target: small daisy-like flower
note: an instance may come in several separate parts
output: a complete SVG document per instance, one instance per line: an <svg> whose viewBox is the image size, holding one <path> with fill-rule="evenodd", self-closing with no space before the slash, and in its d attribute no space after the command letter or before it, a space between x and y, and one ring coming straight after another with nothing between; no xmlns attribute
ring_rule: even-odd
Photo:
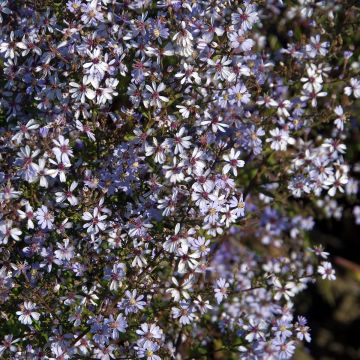
<svg viewBox="0 0 360 360"><path fill-rule="evenodd" d="M336 280L335 270L333 268L331 263L329 262L324 261L320 263L322 264L318 267L318 273L321 275L322 279L332 280Z"/></svg>
<svg viewBox="0 0 360 360"><path fill-rule="evenodd" d="M137 295L137 291L136 289L131 291L127 290L125 293L125 297L117 306L121 309L125 309L125 314L127 315L130 313L136 313L140 310L143 310L146 304L146 302L142 299L144 299L144 295Z"/></svg>
<svg viewBox="0 0 360 360"><path fill-rule="evenodd" d="M141 323L140 328L136 330L136 334L141 337L137 342L138 344L143 345L148 342L155 343L156 341L160 341L163 337L164 335L162 330L159 326L154 323L149 324L147 323Z"/></svg>
<svg viewBox="0 0 360 360"><path fill-rule="evenodd" d="M237 168L239 167L243 167L245 163L243 160L240 160L237 158L241 155L240 151L235 151L234 147L233 149L232 147L229 154L223 156L223 160L227 162L227 163L223 168L223 174L226 174L231 170L234 176L237 176Z"/></svg>
<svg viewBox="0 0 360 360"><path fill-rule="evenodd" d="M36 212L36 218L38 222L42 229L47 229L51 230L53 227L54 220L54 216L53 215L45 205L42 205Z"/></svg>
<svg viewBox="0 0 360 360"><path fill-rule="evenodd" d="M171 312L174 319L179 319L180 324L183 325L188 325L195 319L194 308L187 302L184 301L179 303L179 308L175 307L172 308Z"/></svg>
<svg viewBox="0 0 360 360"><path fill-rule="evenodd" d="M36 312L36 304L31 302L32 301L25 301L20 307L21 310L16 312L19 318L19 320L22 324L27 325L31 325L34 319L36 322L40 317L40 313Z"/></svg>
<svg viewBox="0 0 360 360"><path fill-rule="evenodd" d="M83 220L88 221L83 227L87 229L87 232L92 234L96 234L100 231L106 230L105 229L106 225L104 221L107 217L107 215L101 215L100 211L99 211L98 207L95 207L92 214L89 212L85 212L82 217Z"/></svg>
<svg viewBox="0 0 360 360"><path fill-rule="evenodd" d="M52 148L52 150L58 160L64 163L69 164L70 162L70 157L73 157L73 152L70 146L69 145L69 139L65 139L64 136L60 135L57 140L53 140L53 143L57 146Z"/></svg>
<svg viewBox="0 0 360 360"><path fill-rule="evenodd" d="M86 99L93 100L96 96L96 92L92 89L89 86L89 82L84 76L82 83L80 84L73 82L68 83L71 87L69 91L71 95L71 97L77 100L81 101L81 103L85 103Z"/></svg>
<svg viewBox="0 0 360 360"><path fill-rule="evenodd" d="M355 98L360 98L360 80L355 78L351 78L350 81L350 86L345 87L344 92L347 96L349 96L353 94Z"/></svg>
<svg viewBox="0 0 360 360"><path fill-rule="evenodd" d="M148 91L145 95L145 97L143 101L146 108L147 107L152 106L156 108L161 108L162 106L162 102L168 102L169 98L166 97L160 94L160 93L164 91L166 87L164 83L161 83L157 86L155 82L152 82L152 85L146 85L145 87Z"/></svg>
<svg viewBox="0 0 360 360"><path fill-rule="evenodd" d="M7 244L9 239L10 238L11 238L16 241L20 240L19 236L22 234L21 230L15 227L13 227L13 221L11 220L6 220L8 221L1 222L0 225L0 244Z"/></svg>
<svg viewBox="0 0 360 360"><path fill-rule="evenodd" d="M111 335L114 340L116 340L119 338L119 334L121 333L125 333L128 326L128 324L126 318L121 314L119 314L116 318L116 320L111 314L110 316L106 321L106 322L111 330Z"/></svg>
<svg viewBox="0 0 360 360"><path fill-rule="evenodd" d="M161 360L160 356L159 356L154 353L160 349L160 348L158 344L151 342L146 342L141 346L137 346L136 348L137 352L137 356L140 358L144 358L147 360Z"/></svg>
<svg viewBox="0 0 360 360"><path fill-rule="evenodd" d="M219 305L223 300L224 298L225 300L228 296L230 284L223 278L217 279L214 291L216 300Z"/></svg>

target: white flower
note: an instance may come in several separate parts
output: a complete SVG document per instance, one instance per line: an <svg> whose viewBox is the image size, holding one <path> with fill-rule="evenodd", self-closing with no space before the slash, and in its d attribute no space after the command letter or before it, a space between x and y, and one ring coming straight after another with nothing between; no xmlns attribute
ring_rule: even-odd
<svg viewBox="0 0 360 360"><path fill-rule="evenodd" d="M189 250L189 246L186 244L182 244L182 245L176 252L176 256L180 259L177 270L180 273L186 273L188 269L188 268L192 270L196 268L198 264L198 262L196 259L200 258L200 253L196 252L190 253Z"/></svg>
<svg viewBox="0 0 360 360"><path fill-rule="evenodd" d="M311 100L311 103L312 107L316 107L317 105L317 98L320 97L324 97L328 94L326 93L328 92L322 91L322 84L313 84L313 88L310 90L304 90L302 91L302 95L300 98L301 101L306 101Z"/></svg>
<svg viewBox="0 0 360 360"><path fill-rule="evenodd" d="M137 350L137 354L138 358L143 359L141 358L146 358L146 360L161 360L161 357L155 354L155 352L159 350L160 346L156 343L148 341L149 342L145 342L142 346L136 346L135 349Z"/></svg>
<svg viewBox="0 0 360 360"><path fill-rule="evenodd" d="M305 83L304 84L303 87L306 91L310 92L316 88L321 87L323 82L322 76L317 73L317 67L313 64L311 64L307 66L307 77L305 77L301 78L301 82Z"/></svg>
<svg viewBox="0 0 360 360"><path fill-rule="evenodd" d="M215 72L214 80L215 79L216 80L220 79L221 80L227 80L229 81L233 75L229 66L232 62L232 60L225 56L220 59L218 59L215 61L208 59L208 64L213 67L213 72Z"/></svg>
<svg viewBox="0 0 360 360"><path fill-rule="evenodd" d="M183 171L184 165L185 165L183 161L179 161L175 156L173 159L173 165L164 165L163 168L165 171L166 169L165 176L171 183L175 183L183 181L185 179L185 175Z"/></svg>
<svg viewBox="0 0 360 360"><path fill-rule="evenodd" d="M56 157L59 162L64 162L62 163L69 164L70 162L70 157L73 157L73 153L71 148L69 146L69 139L65 139L64 136L60 135L59 136L57 140L53 140L53 143L57 146L52 148L52 150Z"/></svg>
<svg viewBox="0 0 360 360"><path fill-rule="evenodd" d="M40 313L34 311L36 308L36 304L29 301L25 301L20 307L21 310L16 312L16 313L19 317L19 321L24 325L28 325L32 324L33 320L37 321L38 319L39 321Z"/></svg>
<svg viewBox="0 0 360 360"><path fill-rule="evenodd" d="M192 55L193 49L193 37L191 33L186 29L186 25L185 21L181 21L181 27L182 29L173 36L172 40L176 42L180 55L183 56L188 57Z"/></svg>
<svg viewBox="0 0 360 360"><path fill-rule="evenodd" d="M252 342L255 340L265 340L265 335L264 331L265 331L267 327L265 321L261 320L259 321L252 318L250 318L249 323L248 325L244 325L244 331L245 329L248 333L245 337L246 341Z"/></svg>
<svg viewBox="0 0 360 360"><path fill-rule="evenodd" d="M47 229L51 230L53 228L54 218L54 217L45 205L42 205L36 212L36 218L38 222L42 229Z"/></svg>
<svg viewBox="0 0 360 360"><path fill-rule="evenodd" d="M65 201L66 199L70 204L70 205L74 206L78 205L79 201L78 201L77 197L74 196L73 192L76 188L78 184L77 182L73 181L70 186L68 191L62 192L56 192L55 194L57 203L61 203Z"/></svg>
<svg viewBox="0 0 360 360"><path fill-rule="evenodd" d="M255 41L246 37L245 33L246 32L241 29L240 29L236 32L232 32L228 35L230 42L230 47L238 50L243 52L250 51L255 44Z"/></svg>
<svg viewBox="0 0 360 360"><path fill-rule="evenodd" d="M162 102L167 102L170 100L166 97L159 94L166 89L164 88L166 88L164 83L161 83L157 86L155 82L152 82L152 86L148 85L144 87L149 91L145 94L145 98L143 101L144 104L147 109L150 105L157 108L161 108L162 106Z"/></svg>
<svg viewBox="0 0 360 360"><path fill-rule="evenodd" d="M0 244L6 244L8 243L8 239L11 237L13 240L18 241L20 240L19 235L23 234L22 233L21 230L15 227L13 227L13 221L11 220L7 220L0 223Z"/></svg>
<svg viewBox="0 0 360 360"><path fill-rule="evenodd" d="M315 35L317 36L312 36L310 39L310 43L306 45L305 49L309 56L309 57L314 58L319 54L323 56L327 55L329 44L330 46L329 42L322 42L321 44L320 35Z"/></svg>
<svg viewBox="0 0 360 360"><path fill-rule="evenodd" d="M19 340L20 342L20 338L13 340L13 335L5 335L0 345L0 356L7 350L11 352L16 352L17 350L17 346L13 344L16 344Z"/></svg>
<svg viewBox="0 0 360 360"><path fill-rule="evenodd" d="M344 192L343 185L347 184L348 180L348 178L346 174L342 174L340 171L336 171L335 176L331 175L327 179L324 183L326 186L330 186L330 190L329 188L328 193L330 196L334 196L337 190L343 193Z"/></svg>
<svg viewBox="0 0 360 360"><path fill-rule="evenodd" d="M191 140L191 136L183 136L186 130L183 126L175 135L176 136L172 139L168 139L167 143L170 145L175 146L174 153L176 156L178 153L182 154L184 153L184 149L188 149L191 145L190 138Z"/></svg>
<svg viewBox="0 0 360 360"><path fill-rule="evenodd" d="M245 3L245 7L243 8L238 7L237 9L237 13L233 13L231 14L232 24L236 25L240 24L242 30L245 31L250 30L255 23L259 21L258 13L255 5L249 3Z"/></svg>
<svg viewBox="0 0 360 360"><path fill-rule="evenodd" d="M173 307L171 311L173 318L178 319L181 325L187 325L191 323L195 318L194 312L194 308L188 303L184 301L179 303L179 308L175 307Z"/></svg>
<svg viewBox="0 0 360 360"><path fill-rule="evenodd" d="M69 245L69 239L64 239L63 243L57 243L58 250L57 250L54 252L57 259L61 260L65 260L70 261L74 256L74 247L71 245Z"/></svg>
<svg viewBox="0 0 360 360"><path fill-rule="evenodd" d="M243 160L239 160L238 158L240 155L240 151L235 151L233 147L230 151L230 154L226 155L223 156L223 160L227 162L228 162L223 168L223 174L227 174L231 169L234 176L237 176L237 168L239 167L243 167L245 163Z"/></svg>
<svg viewBox="0 0 360 360"><path fill-rule="evenodd" d="M272 137L266 139L266 142L270 142L271 144L271 148L276 151L284 151L287 149L287 145L290 144L295 144L295 139L289 136L289 135L288 131L283 129L276 128L271 130L270 129L270 134Z"/></svg>
<svg viewBox="0 0 360 360"><path fill-rule="evenodd" d="M346 87L345 86L344 93L348 96L350 96L352 94L353 94L355 98L360 98L360 80L355 78L351 78L350 81L350 86Z"/></svg>
<svg viewBox="0 0 360 360"><path fill-rule="evenodd" d="M93 234L97 234L101 229L101 231L105 230L106 224L102 221L107 218L107 215L102 215L99 211L98 207L95 207L92 215L90 212L86 212L82 215L82 219L89 222L82 226L87 229L87 232Z"/></svg>
<svg viewBox="0 0 360 360"><path fill-rule="evenodd" d="M143 346L144 344L149 342L153 343L162 339L164 335L162 329L154 323L149 324L147 323L143 323L140 325L140 329L136 330L136 334L141 337L137 342L138 346Z"/></svg>
<svg viewBox="0 0 360 360"><path fill-rule="evenodd" d="M99 82L105 76L105 72L108 71L108 64L104 61L102 59L101 49L98 47L92 52L88 50L87 51L87 55L88 55L90 59L91 60L83 65L87 72L89 81L95 88L95 84Z"/></svg>
<svg viewBox="0 0 360 360"><path fill-rule="evenodd" d="M88 83L89 85L89 80L87 80L84 76L82 83L83 84L79 84L74 82L70 82L69 84L71 87L69 91L72 94L71 97L77 100L81 101L81 103L85 103L86 99L86 98L92 100L96 97L96 92L90 88L89 89Z"/></svg>
<svg viewBox="0 0 360 360"><path fill-rule="evenodd" d="M344 124L346 121L347 120L342 107L341 105L337 106L336 106L334 110L335 114L339 117L335 119L334 123L338 129L338 130L343 131L344 127Z"/></svg>
<svg viewBox="0 0 360 360"><path fill-rule="evenodd" d="M71 164L62 162L61 159L56 158L55 160L53 159L49 159L50 163L56 166L56 168L54 169L44 169L44 175L49 175L53 178L59 177L60 182L66 182L66 169L71 167Z"/></svg>
<svg viewBox="0 0 360 360"><path fill-rule="evenodd" d="M25 211L19 210L17 210L18 216L19 214L20 219L24 220L25 218L27 221L27 228L29 229L33 229L34 227L34 225L33 220L35 215L34 214L33 209L28 202L26 202L25 207Z"/></svg>
<svg viewBox="0 0 360 360"><path fill-rule="evenodd" d="M337 279L336 278L335 271L332 267L331 263L329 262L323 261L319 267L318 268L318 272L322 277L322 279L333 280Z"/></svg>
<svg viewBox="0 0 360 360"><path fill-rule="evenodd" d="M174 301L178 302L182 299L184 299L188 300L190 297L188 290L191 290L193 286L193 278L191 275L189 278L185 278L179 283L177 279L174 277L172 277L172 283L175 286L165 290L167 291L165 292L169 292L174 300Z"/></svg>
<svg viewBox="0 0 360 360"><path fill-rule="evenodd" d="M201 79L197 72L195 71L193 66L186 63L183 64L184 71L176 73L175 76L177 78L181 78L181 79L180 83L183 84L186 82L187 83L192 84L194 79L196 84L200 84L201 83Z"/></svg>
<svg viewBox="0 0 360 360"><path fill-rule="evenodd" d="M105 279L110 281L110 287L109 285L110 290L114 290L117 291L119 287L122 283L122 281L125 277L126 273L126 265L123 263L115 263L113 266L112 270L107 271L105 276L104 277Z"/></svg>
<svg viewBox="0 0 360 360"><path fill-rule="evenodd" d="M216 300L219 305L223 300L224 298L225 300L228 296L230 284L223 278L221 278L217 280L216 283L214 290Z"/></svg>
<svg viewBox="0 0 360 360"><path fill-rule="evenodd" d="M295 283L291 282L289 282L284 285L282 285L278 278L274 277L273 280L273 284L275 289L275 293L274 298L277 301L281 299L283 297L287 300L288 300L295 295Z"/></svg>

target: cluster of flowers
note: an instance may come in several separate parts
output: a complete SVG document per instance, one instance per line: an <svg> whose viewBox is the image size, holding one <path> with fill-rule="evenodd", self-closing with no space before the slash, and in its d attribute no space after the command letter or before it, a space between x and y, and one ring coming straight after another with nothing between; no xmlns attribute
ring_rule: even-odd
<svg viewBox="0 0 360 360"><path fill-rule="evenodd" d="M330 217L338 211L336 199L345 191L350 197L358 193L358 184L344 158L351 106L360 96L360 80L351 47L335 43L316 19L321 19L331 30L338 13L353 10L334 1L317 2L309 0L296 2L268 1L258 6L255 1L215 0L194 1L182 0L69 0L60 10L23 1L0 0L1 113L0 232L0 356L16 359L69 359L73 358L130 359L211 358L213 352L224 352L228 358L255 359L289 359L301 341L311 341L306 319L293 313L293 297L317 277L335 279L334 271L323 248L309 245L307 233L315 224L310 210L319 207ZM280 17L286 30L283 47L268 35ZM302 23L304 33L298 34L297 23ZM360 207L354 207L354 214L360 219Z"/></svg>

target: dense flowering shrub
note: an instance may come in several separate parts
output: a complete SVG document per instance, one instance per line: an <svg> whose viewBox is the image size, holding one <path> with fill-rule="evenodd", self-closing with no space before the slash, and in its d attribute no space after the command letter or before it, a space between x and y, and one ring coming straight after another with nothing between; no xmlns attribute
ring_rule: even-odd
<svg viewBox="0 0 360 360"><path fill-rule="evenodd" d="M332 280L336 275L323 247L311 244L308 235L318 216L342 216L336 199L344 195L354 196L359 188L345 157L350 114L360 94L358 51L345 35L356 32L357 2L301 0L297 1L173 0L73 0L57 3L0 0L1 109L0 238L0 357L15 359L65 359L80 358L113 359L210 359L217 353L227 359L291 359L298 343L311 341L307 320L293 312L293 297L318 277ZM359 206L353 208L359 222Z"/></svg>

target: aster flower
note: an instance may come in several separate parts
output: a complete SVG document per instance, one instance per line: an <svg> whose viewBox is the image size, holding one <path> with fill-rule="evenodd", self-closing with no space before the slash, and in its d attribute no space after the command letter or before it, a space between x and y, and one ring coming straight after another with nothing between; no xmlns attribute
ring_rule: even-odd
<svg viewBox="0 0 360 360"><path fill-rule="evenodd" d="M49 159L49 161L52 165L56 167L57 168L47 169L44 168L42 175L48 175L52 177L53 178L59 177L60 182L66 182L66 170L71 167L71 164L67 162L65 164L61 159L57 158L55 160L53 159ZM46 180L42 182L46 185Z"/></svg>
<svg viewBox="0 0 360 360"><path fill-rule="evenodd" d="M12 220L8 220L6 221L2 221L0 224L0 244L7 244L9 239L10 238L11 238L16 241L20 241L20 240L19 236L22 234L21 230L15 227L13 227L13 222Z"/></svg>
<svg viewBox="0 0 360 360"><path fill-rule="evenodd" d="M152 82L152 85L146 85L145 87L148 92L145 95L145 97L143 101L145 107L147 108L151 106L158 108L162 108L162 102L168 102L169 98L159 94L162 92L166 89L165 83L161 83L157 85L156 84L155 82Z"/></svg>
<svg viewBox="0 0 360 360"><path fill-rule="evenodd" d="M224 155L222 159L228 163L223 167L223 174L226 174L231 170L234 176L237 176L237 168L239 167L243 167L245 163L243 160L239 160L238 158L240 155L240 151L236 151L234 150L236 149L232 148L229 155Z"/></svg>
<svg viewBox="0 0 360 360"><path fill-rule="evenodd" d="M201 83L201 79L199 75L194 66L190 64L184 63L183 66L183 70L175 74L175 77L181 79L179 83L183 84L187 83L192 84L194 80L194 82L199 85Z"/></svg>
<svg viewBox="0 0 360 360"><path fill-rule="evenodd" d="M179 319L179 321L181 325L185 325L189 324L193 321L195 317L194 310L193 306L189 303L184 301L179 303L179 307L174 307L171 309L171 313L174 319Z"/></svg>
<svg viewBox="0 0 360 360"><path fill-rule="evenodd" d="M228 296L230 284L223 278L221 278L217 280L216 283L214 290L216 300L219 305L223 300L224 298L225 300Z"/></svg>
<svg viewBox="0 0 360 360"><path fill-rule="evenodd" d="M142 299L144 299L144 295L137 295L137 291L136 289L131 291L127 290L125 293L125 298L118 304L118 308L126 310L125 311L126 316L130 313L136 313L140 311L138 310L143 310L146 304L146 302Z"/></svg>
<svg viewBox="0 0 360 360"><path fill-rule="evenodd" d="M13 341L13 335L11 334L9 335L5 335L5 336L0 345L0 357L5 351L9 351L13 353L17 351L17 347L15 344L21 339L14 339Z"/></svg>
<svg viewBox="0 0 360 360"><path fill-rule="evenodd" d="M307 325L306 327L307 321L304 317L300 316L298 316L298 322L296 323L297 339L299 339L301 341L306 340L304 341L309 342L311 341L311 337L309 333L309 328Z"/></svg>
<svg viewBox="0 0 360 360"><path fill-rule="evenodd" d="M128 326L128 324L126 319L121 313L117 315L116 320L113 315L110 315L106 322L110 328L112 332L111 335L114 340L116 340L119 338L119 334L121 333L125 333Z"/></svg>
<svg viewBox="0 0 360 360"><path fill-rule="evenodd" d="M272 329L277 337L278 337L282 340L286 340L288 338L292 336L292 332L290 329L292 328L292 324L285 320L277 320L276 324Z"/></svg>
<svg viewBox="0 0 360 360"><path fill-rule="evenodd" d="M309 57L314 58L319 54L320 55L324 56L327 54L329 46L330 46L329 42L321 42L320 35L315 35L317 36L312 36L310 39L310 43L306 45L305 49Z"/></svg>
<svg viewBox="0 0 360 360"><path fill-rule="evenodd" d="M250 30L255 23L259 21L258 14L255 5L254 5L250 3L246 3L244 9L239 7L237 8L237 12L232 14L231 19L232 17L232 23L235 25L240 26L243 31L245 31Z"/></svg>
<svg viewBox="0 0 360 360"><path fill-rule="evenodd" d="M90 61L83 64L83 66L86 70L86 74L88 75L87 80L90 83L95 87L104 77L106 72L108 71L108 64L103 59L102 53L100 48L96 48L93 52L87 50L87 54L89 58Z"/></svg>
<svg viewBox="0 0 360 360"><path fill-rule="evenodd" d="M335 175L330 175L324 183L325 185L330 187L331 188L327 191L330 196L334 196L336 192L337 191L344 192L343 185L347 184L348 182L348 178L346 174L342 174L340 171L336 171Z"/></svg>
<svg viewBox="0 0 360 360"><path fill-rule="evenodd" d="M265 332L267 327L265 321L261 320L258 321L253 318L250 318L248 324L243 326L244 330L248 333L245 337L246 341L252 342L265 339Z"/></svg>
<svg viewBox="0 0 360 360"><path fill-rule="evenodd" d="M40 317L40 313L33 311L37 309L36 303L32 303L31 301L25 301L20 307L20 311L17 311L16 314L17 315L20 322L25 325L31 325L34 320L38 321Z"/></svg>
<svg viewBox="0 0 360 360"><path fill-rule="evenodd" d="M105 230L106 224L103 220L107 219L107 215L101 215L100 211L99 211L98 207L94 207L92 215L90 212L86 212L82 215L82 219L89 222L82 226L87 229L87 232L92 234L96 234L100 231L101 231Z"/></svg>
<svg viewBox="0 0 360 360"><path fill-rule="evenodd" d="M136 330L136 334L141 338L136 342L141 346L143 346L147 343L155 343L159 341L164 337L163 332L161 328L157 325L154 323L141 323L140 328Z"/></svg>
<svg viewBox="0 0 360 360"><path fill-rule="evenodd" d="M191 277L180 282L174 277L172 277L172 283L171 287L166 290L166 292L170 293L175 302L179 302L182 298L182 300L186 300L190 299L189 290L190 292L193 286L193 278Z"/></svg>
<svg viewBox="0 0 360 360"><path fill-rule="evenodd" d="M44 205L42 205L36 212L36 219L42 229L47 229L51 230L53 228L54 218L53 214L49 211L48 207Z"/></svg>
<svg viewBox="0 0 360 360"><path fill-rule="evenodd" d="M228 80L232 74L231 69L228 65L232 64L232 60L226 57L222 57L221 59L213 60L209 59L207 64L213 67L212 71L214 74L214 80Z"/></svg>
<svg viewBox="0 0 360 360"><path fill-rule="evenodd" d="M140 358L144 358L147 360L161 360L161 358L157 355L154 353L160 349L158 344L150 342L146 342L141 346L137 346L136 348L137 352L137 356Z"/></svg>
<svg viewBox="0 0 360 360"><path fill-rule="evenodd" d="M25 220L26 218L27 222L27 228L29 229L33 229L34 227L33 218L34 220L35 215L33 209L29 203L30 202L26 202L25 205L25 211L19 210L17 210L18 216L19 214L20 219Z"/></svg>
<svg viewBox="0 0 360 360"><path fill-rule="evenodd" d="M125 277L126 271L126 265L123 263L115 263L112 268L113 269L106 269L104 278L109 281L110 281L110 287L109 285L110 290L118 290L119 286L121 286L122 282Z"/></svg>
<svg viewBox="0 0 360 360"><path fill-rule="evenodd" d="M291 359L295 351L295 345L293 341L289 341L287 342L280 339L276 339L272 342L277 352L278 359L281 360Z"/></svg>
<svg viewBox="0 0 360 360"><path fill-rule="evenodd" d="M271 148L276 151L284 151L287 149L287 145L290 144L292 145L295 144L295 139L289 136L289 135L288 131L281 129L281 130L278 128L274 128L276 129L270 130L270 132L271 138L267 138L266 141L271 143Z"/></svg>
<svg viewBox="0 0 360 360"><path fill-rule="evenodd" d="M69 243L69 239L64 239L63 243L57 243L57 248L59 249L54 252L55 256L58 260L65 261L63 260L70 261L74 256L74 247Z"/></svg>
<svg viewBox="0 0 360 360"><path fill-rule="evenodd" d="M171 146L175 146L174 153L176 156L178 153L182 154L186 151L184 150L187 149L191 146L191 141L190 143L191 136L183 136L186 130L183 126L175 135L176 136L172 139L168 139L167 144L167 145Z"/></svg>
<svg viewBox="0 0 360 360"><path fill-rule="evenodd" d="M335 271L332 267L331 263L329 262L323 261L319 267L318 268L318 273L321 275L322 279L335 280L336 278Z"/></svg>
<svg viewBox="0 0 360 360"><path fill-rule="evenodd" d="M241 106L250 102L250 95L245 85L243 84L236 84L235 86L230 88L229 90L230 100L230 104L236 104L237 106Z"/></svg>
<svg viewBox="0 0 360 360"><path fill-rule="evenodd" d="M352 95L353 94L355 98L360 98L360 80L356 78L351 78L350 81L350 86L345 87L344 89L344 93L348 96Z"/></svg>
<svg viewBox="0 0 360 360"><path fill-rule="evenodd" d="M68 9L71 13L75 13L78 12L81 8L81 0L71 0L66 3L67 10Z"/></svg>
<svg viewBox="0 0 360 360"><path fill-rule="evenodd" d="M292 282L288 282L284 285L280 282L278 278L274 277L273 279L273 283L275 292L274 299L277 300L284 298L288 300L296 294L294 292L295 288L295 284Z"/></svg>
<svg viewBox="0 0 360 360"><path fill-rule="evenodd" d="M70 157L73 157L73 152L70 146L69 145L69 140L64 138L64 136L60 135L57 140L53 140L53 143L57 146L52 148L52 150L56 157L58 161L60 161L65 164L69 164L70 162Z"/></svg>
<svg viewBox="0 0 360 360"><path fill-rule="evenodd" d="M233 32L229 33L228 37L229 37L231 47L240 51L246 52L252 49L252 48L255 44L255 41L251 39L246 37L246 32L241 29L240 28L237 32Z"/></svg>
<svg viewBox="0 0 360 360"><path fill-rule="evenodd" d="M77 100L81 101L81 103L85 103L87 99L92 100L96 97L96 92L92 89L89 86L90 81L88 78L84 77L81 85L75 82L70 82L69 84L71 87L69 91L71 95L71 97Z"/></svg>

